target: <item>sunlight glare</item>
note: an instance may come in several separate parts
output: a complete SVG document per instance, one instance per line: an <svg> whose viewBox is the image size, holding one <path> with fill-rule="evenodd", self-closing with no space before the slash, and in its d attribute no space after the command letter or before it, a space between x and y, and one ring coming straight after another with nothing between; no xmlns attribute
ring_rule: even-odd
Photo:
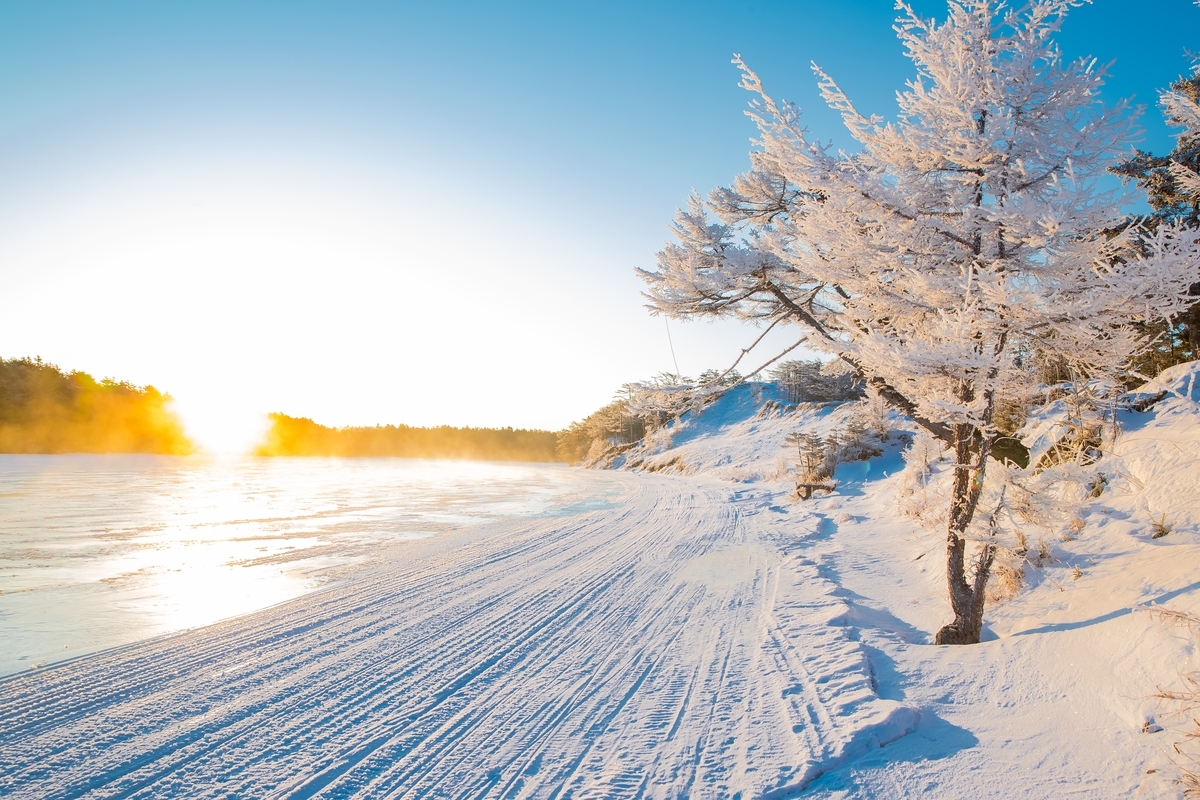
<svg viewBox="0 0 1200 800"><path fill-rule="evenodd" d="M263 439L269 426L269 419L265 414L254 411L236 403L203 396L197 397L192 396L174 403L174 407L183 423L188 436L204 454L220 456L248 455Z"/></svg>

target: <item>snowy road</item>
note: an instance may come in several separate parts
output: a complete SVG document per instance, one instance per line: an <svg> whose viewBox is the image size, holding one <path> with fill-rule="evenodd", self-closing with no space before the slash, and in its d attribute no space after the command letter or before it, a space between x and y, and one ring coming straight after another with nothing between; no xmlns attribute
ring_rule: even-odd
<svg viewBox="0 0 1200 800"><path fill-rule="evenodd" d="M643 475L620 475L624 488L612 508L567 516L512 520L396 546L382 566L342 586L214 626L132 645L0 681L0 794L13 797L694 797L767 796L797 788L875 742L896 739L915 726L915 712L874 693L867 659L841 620L847 608L803 554L810 536L760 489L743 492L729 484Z"/></svg>

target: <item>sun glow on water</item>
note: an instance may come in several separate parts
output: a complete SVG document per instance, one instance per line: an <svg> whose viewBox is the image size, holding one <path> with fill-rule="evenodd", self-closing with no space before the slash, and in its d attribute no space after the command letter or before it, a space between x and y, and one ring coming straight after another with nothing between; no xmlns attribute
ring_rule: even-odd
<svg viewBox="0 0 1200 800"><path fill-rule="evenodd" d="M397 543L504 516L543 513L594 502L604 477L556 466L393 459L76 456L0 456L0 642L0 674L168 632L205 625L291 599L365 569Z"/></svg>

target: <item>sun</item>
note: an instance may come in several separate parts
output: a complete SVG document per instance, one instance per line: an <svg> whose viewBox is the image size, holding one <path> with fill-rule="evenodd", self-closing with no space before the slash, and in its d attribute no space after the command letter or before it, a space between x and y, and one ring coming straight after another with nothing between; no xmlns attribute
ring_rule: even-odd
<svg viewBox="0 0 1200 800"><path fill-rule="evenodd" d="M174 407L185 427L187 433L203 454L226 457L248 455L262 440L270 422L265 414L216 398L190 398L175 401Z"/></svg>

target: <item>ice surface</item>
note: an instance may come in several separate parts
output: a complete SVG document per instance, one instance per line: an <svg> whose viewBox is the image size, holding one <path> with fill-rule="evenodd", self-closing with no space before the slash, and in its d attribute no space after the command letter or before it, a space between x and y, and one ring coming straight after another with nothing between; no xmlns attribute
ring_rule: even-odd
<svg viewBox="0 0 1200 800"><path fill-rule="evenodd" d="M396 459L201 459L145 456L0 456L0 674L239 615L291 599L339 579L374 558L381 546L499 517L545 513L575 502L604 502L604 490L595 477L556 466Z"/></svg>

